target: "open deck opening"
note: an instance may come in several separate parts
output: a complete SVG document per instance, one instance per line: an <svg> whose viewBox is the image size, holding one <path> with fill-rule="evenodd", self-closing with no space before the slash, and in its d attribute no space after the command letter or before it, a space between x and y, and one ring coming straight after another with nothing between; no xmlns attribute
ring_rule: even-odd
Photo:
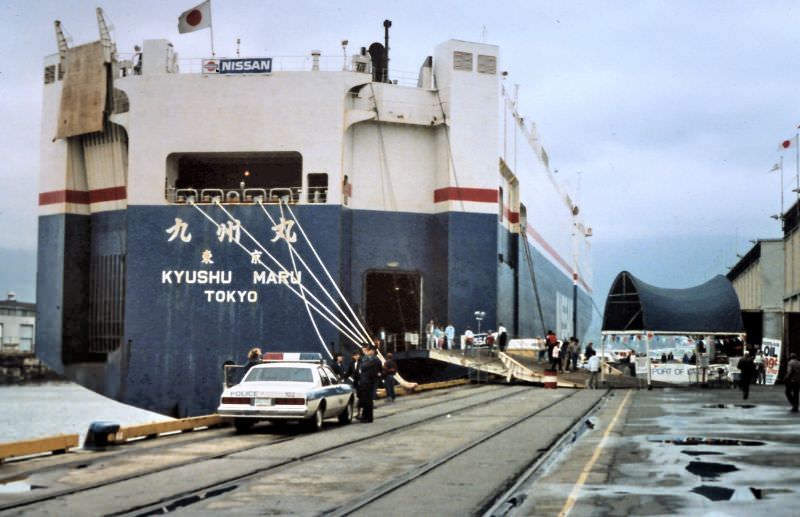
<svg viewBox="0 0 800 517"><path fill-rule="evenodd" d="M166 200L173 203L197 202L202 203L218 200L224 203L251 203L261 201L267 203L280 201L299 202L302 192L302 155L298 152L230 152L208 153L172 153L167 157Z"/></svg>

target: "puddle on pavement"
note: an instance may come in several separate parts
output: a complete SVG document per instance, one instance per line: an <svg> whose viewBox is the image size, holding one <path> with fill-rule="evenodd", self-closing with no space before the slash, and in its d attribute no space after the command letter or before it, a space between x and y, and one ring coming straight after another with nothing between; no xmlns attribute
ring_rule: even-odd
<svg viewBox="0 0 800 517"><path fill-rule="evenodd" d="M732 409L736 408L749 409L756 407L756 404L723 404L719 403L717 404L706 404L702 406L703 408L718 409Z"/></svg>
<svg viewBox="0 0 800 517"><path fill-rule="evenodd" d="M720 475L740 470L736 466L728 464L721 463L694 461L692 461L687 465L686 470L693 474L699 476L704 480L716 480Z"/></svg>
<svg viewBox="0 0 800 517"><path fill-rule="evenodd" d="M718 455L722 455L724 453L712 451L695 451L683 450L682 453L692 456Z"/></svg>
<svg viewBox="0 0 800 517"><path fill-rule="evenodd" d="M763 490L753 487L735 489L731 489L726 487L722 487L706 485L702 485L692 489L691 492L701 495L712 501L744 501L761 500L763 496Z"/></svg>
<svg viewBox="0 0 800 517"><path fill-rule="evenodd" d="M697 445L722 446L756 446L765 445L765 442L751 440L747 440L707 437L699 437L649 436L648 441L656 443L662 443L676 445L692 446Z"/></svg>

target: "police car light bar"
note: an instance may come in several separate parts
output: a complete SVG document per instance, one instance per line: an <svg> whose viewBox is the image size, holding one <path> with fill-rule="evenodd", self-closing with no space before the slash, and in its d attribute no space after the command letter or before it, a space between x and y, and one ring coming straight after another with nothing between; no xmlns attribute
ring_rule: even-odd
<svg viewBox="0 0 800 517"><path fill-rule="evenodd" d="M262 359L263 362L277 362L282 361L305 362L313 362L317 363L323 361L322 354L317 352L288 353L284 352L268 352L263 354Z"/></svg>

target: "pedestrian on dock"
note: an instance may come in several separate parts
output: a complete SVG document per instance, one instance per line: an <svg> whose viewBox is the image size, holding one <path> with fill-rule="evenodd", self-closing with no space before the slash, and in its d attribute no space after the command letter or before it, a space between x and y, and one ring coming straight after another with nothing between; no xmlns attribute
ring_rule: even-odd
<svg viewBox="0 0 800 517"><path fill-rule="evenodd" d="M434 332L436 328L434 321L432 318L426 326L427 346L429 350L434 348L435 340Z"/></svg>
<svg viewBox="0 0 800 517"><path fill-rule="evenodd" d="M499 323L497 333L497 339L498 351L505 352L507 345L507 340L508 340L506 327L504 327L502 323Z"/></svg>
<svg viewBox="0 0 800 517"><path fill-rule="evenodd" d="M383 376L387 395L392 403L395 401L396 396L394 387L396 382L395 379L395 375L397 372L397 365L391 352L387 352L383 366Z"/></svg>
<svg viewBox="0 0 800 517"><path fill-rule="evenodd" d="M451 321L445 328L445 333L447 344L447 349L454 349L454 345L455 329Z"/></svg>
<svg viewBox="0 0 800 517"><path fill-rule="evenodd" d="M591 357L596 355L596 351L593 347L593 342L589 342L584 352L585 359L587 360Z"/></svg>
<svg viewBox="0 0 800 517"><path fill-rule="evenodd" d="M562 354L561 352L562 342L558 340L551 350L551 365L550 369L560 371L563 373Z"/></svg>
<svg viewBox="0 0 800 517"><path fill-rule="evenodd" d="M577 372L577 364L580 353L580 345L578 340L575 336L571 336L568 348L567 363L567 368L574 372Z"/></svg>
<svg viewBox="0 0 800 517"><path fill-rule="evenodd" d="M789 362L787 363L787 367L784 379L786 396L792 408L791 412L798 412L798 405L800 401L800 360L798 360L796 353L791 353Z"/></svg>
<svg viewBox="0 0 800 517"><path fill-rule="evenodd" d="M547 358L548 362L552 362L552 350L554 346L555 346L557 342L557 338L555 334L552 330L548 330L546 336L547 354Z"/></svg>
<svg viewBox="0 0 800 517"><path fill-rule="evenodd" d="M597 389L597 379L600 369L600 359L598 355L595 354L588 358L588 369L590 374L587 385L587 388L592 389Z"/></svg>
<svg viewBox="0 0 800 517"><path fill-rule="evenodd" d="M464 334L464 347L467 348L471 348L473 344L474 340L474 334L471 329L470 327L467 327Z"/></svg>
<svg viewBox="0 0 800 517"><path fill-rule="evenodd" d="M754 362L756 369L756 377L755 384L765 384L765 370L764 357L762 352L759 348L754 358Z"/></svg>
<svg viewBox="0 0 800 517"><path fill-rule="evenodd" d="M756 374L756 369L753 360L748 351L745 350L743 356L738 363L738 368L740 371L740 387L742 391L744 400L748 399L750 386Z"/></svg>
<svg viewBox="0 0 800 517"><path fill-rule="evenodd" d="M346 372L344 364L344 360L342 354L338 352L334 354L334 361L332 365L332 369L340 382L344 382L346 376Z"/></svg>
<svg viewBox="0 0 800 517"><path fill-rule="evenodd" d="M362 348L362 357L359 362L358 385L358 395L361 405L362 410L360 420L365 423L371 423L373 419L374 402L373 398L381 368L380 360L375 355L375 351L373 345L365 344Z"/></svg>
<svg viewBox="0 0 800 517"><path fill-rule="evenodd" d="M242 380L252 367L262 362L262 352L260 348L254 346L248 353L248 361L243 368L244 370L242 376Z"/></svg>

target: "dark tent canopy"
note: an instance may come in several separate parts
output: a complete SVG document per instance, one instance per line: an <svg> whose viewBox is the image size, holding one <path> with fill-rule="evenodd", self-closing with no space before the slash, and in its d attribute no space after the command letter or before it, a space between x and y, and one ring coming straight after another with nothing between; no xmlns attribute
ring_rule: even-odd
<svg viewBox="0 0 800 517"><path fill-rule="evenodd" d="M656 287L643 282L625 270L618 275L613 283L606 302L602 330L607 333L619 332L648 331L665 334L736 334L744 331L738 298L729 280L722 275L718 275L705 283L694 287L683 289L671 289Z"/></svg>

